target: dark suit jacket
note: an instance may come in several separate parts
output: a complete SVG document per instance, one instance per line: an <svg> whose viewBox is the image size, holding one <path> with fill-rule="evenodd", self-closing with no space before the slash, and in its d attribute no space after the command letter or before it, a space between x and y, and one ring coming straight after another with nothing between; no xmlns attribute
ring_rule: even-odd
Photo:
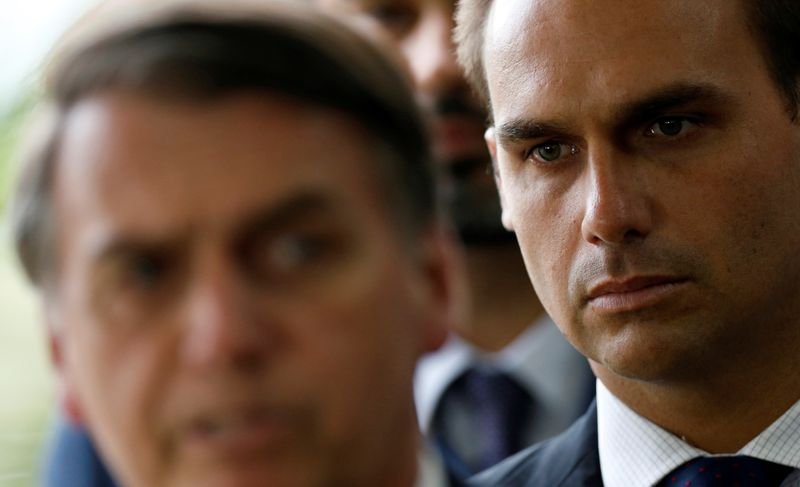
<svg viewBox="0 0 800 487"><path fill-rule="evenodd" d="M598 449L597 430L597 415L596 404L592 403L587 412L566 431L551 439L533 446L505 460L496 466L470 479L469 485L473 487L602 487Z"/></svg>

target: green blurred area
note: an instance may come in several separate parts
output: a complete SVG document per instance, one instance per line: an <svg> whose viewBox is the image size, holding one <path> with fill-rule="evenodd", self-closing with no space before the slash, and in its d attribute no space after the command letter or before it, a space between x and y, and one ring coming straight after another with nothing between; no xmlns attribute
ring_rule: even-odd
<svg viewBox="0 0 800 487"><path fill-rule="evenodd" d="M47 360L46 343L33 291L24 279L13 253L8 218L8 198L17 168L12 158L18 147L23 125L32 104L32 97L22 97L10 111L0 116L0 398L0 487L26 487L36 485L38 464L52 412L53 397L52 372Z"/></svg>
<svg viewBox="0 0 800 487"><path fill-rule="evenodd" d="M4 113L0 112L0 218L5 219L7 202L17 167L13 159L18 148L25 123L35 103L35 97L31 94L26 94L18 97L9 110Z"/></svg>

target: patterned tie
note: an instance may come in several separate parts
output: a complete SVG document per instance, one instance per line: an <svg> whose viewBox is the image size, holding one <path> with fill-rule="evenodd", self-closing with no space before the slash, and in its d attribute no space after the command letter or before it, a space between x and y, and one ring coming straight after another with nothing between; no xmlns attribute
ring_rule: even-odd
<svg viewBox="0 0 800 487"><path fill-rule="evenodd" d="M747 456L732 456L730 457L701 457L687 462L674 470L658 483L656 487L778 487L794 468Z"/></svg>
<svg viewBox="0 0 800 487"><path fill-rule="evenodd" d="M466 459L461 447L447 435L447 428L435 428L435 439L450 471L456 473L455 478L463 478L493 465L525 446L524 436L530 417L533 401L529 393L522 388L517 381L505 373L494 370L470 368L451 384L443 397L434 424L442 424L442 415L446 415L448 403L456 403L469 412L469 424L479 440L471 448L480 452L474 462Z"/></svg>

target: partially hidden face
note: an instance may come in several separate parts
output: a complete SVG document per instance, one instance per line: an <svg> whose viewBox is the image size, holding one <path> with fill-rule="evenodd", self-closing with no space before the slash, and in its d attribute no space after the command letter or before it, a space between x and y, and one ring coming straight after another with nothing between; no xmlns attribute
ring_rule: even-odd
<svg viewBox="0 0 800 487"><path fill-rule="evenodd" d="M501 228L499 203L494 182L489 170L490 160L483 138L486 120L485 112L469 87L457 62L452 36L455 0L316 0L321 6L363 21L374 27L400 52L413 78L419 102L431 118L432 138L436 159L449 175L452 183L451 209L456 225L468 241L509 235Z"/></svg>
<svg viewBox="0 0 800 487"><path fill-rule="evenodd" d="M484 53L495 124L486 139L497 158L504 224L516 232L537 294L571 341L595 362L623 376L649 380L681 379L709 367L736 366L737 359L752 353L774 353L794 332L800 305L800 257L800 131L768 70L741 3L727 0L652 2L628 0L495 0L488 19Z"/></svg>
<svg viewBox="0 0 800 487"><path fill-rule="evenodd" d="M59 154L55 186L58 222L58 267L54 297L48 309L62 373L100 447L125 484L134 487L181 486L307 486L362 485L372 475L413 467L415 440L411 379L416 358L443 340L441 285L431 236L409 239L395 224L375 167L375 142L367 132L345 115L264 93L235 95L207 102L169 101L138 93L112 91L87 98L70 110Z"/></svg>

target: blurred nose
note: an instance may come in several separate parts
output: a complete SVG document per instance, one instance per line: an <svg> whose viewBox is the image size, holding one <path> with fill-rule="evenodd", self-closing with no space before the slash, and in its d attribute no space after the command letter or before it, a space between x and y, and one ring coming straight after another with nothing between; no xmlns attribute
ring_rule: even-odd
<svg viewBox="0 0 800 487"><path fill-rule="evenodd" d="M624 158L610 149L596 149L588 156L585 186L585 207L581 229L583 238L592 245L615 245L629 243L646 238L651 231L654 223L653 207L643 168L637 166L636 161Z"/></svg>
<svg viewBox="0 0 800 487"><path fill-rule="evenodd" d="M203 263L196 271L186 301L186 324L184 342L184 353L189 362L197 368L221 368L256 369L260 367L272 342L269 335L273 331L266 322L267 318L258 313L243 276L237 270L235 263L221 256L216 256Z"/></svg>
<svg viewBox="0 0 800 487"><path fill-rule="evenodd" d="M452 32L454 25L452 7L446 1L438 8L431 8L422 16L418 29L407 43L406 52L418 89L424 93L435 94L454 85L464 84L463 74L456 60L455 48L452 38Z"/></svg>

